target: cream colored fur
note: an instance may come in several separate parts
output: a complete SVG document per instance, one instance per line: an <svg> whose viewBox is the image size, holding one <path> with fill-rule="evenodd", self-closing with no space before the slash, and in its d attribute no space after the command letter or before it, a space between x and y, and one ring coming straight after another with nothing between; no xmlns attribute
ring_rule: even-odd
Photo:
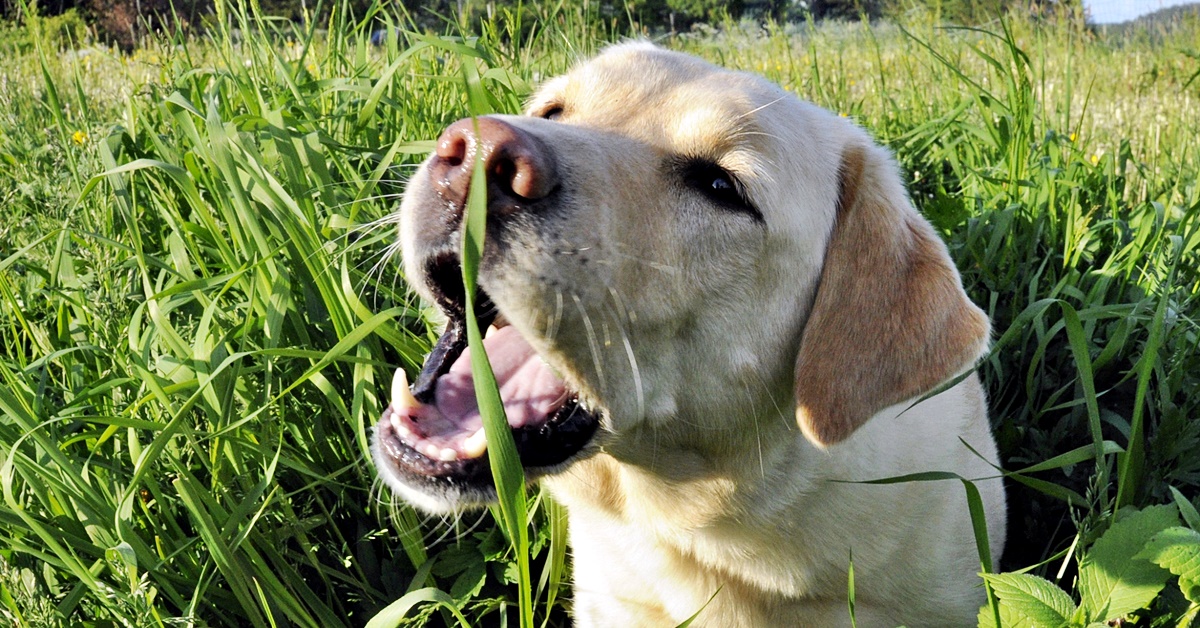
<svg viewBox="0 0 1200 628"><path fill-rule="evenodd" d="M963 443L997 463L981 385L974 375L911 408L913 400L971 368L989 343L987 318L968 301L943 244L911 205L890 155L853 124L755 77L727 71L685 55L639 43L616 46L540 88L525 115L502 118L552 148L563 179L564 201L485 268L480 281L503 314L604 418L594 452L541 481L568 510L574 561L574 612L578 625L585 627L674 626L708 604L694 626L848 626L847 570L853 558L859 626L963 626L972 624L984 598L964 488L957 480L870 486L853 482L927 471L948 471L980 480L992 550L998 558L1005 534L1004 494L997 472ZM671 156L708 157L740 179L763 222L712 206L672 177ZM419 172L403 205L403 239L423 228L416 205L429 194ZM562 109L554 122L538 116Z"/></svg>

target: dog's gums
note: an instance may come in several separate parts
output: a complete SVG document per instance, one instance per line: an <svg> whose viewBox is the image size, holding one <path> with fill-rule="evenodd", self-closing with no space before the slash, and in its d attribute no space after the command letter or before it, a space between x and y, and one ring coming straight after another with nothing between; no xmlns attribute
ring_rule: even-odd
<svg viewBox="0 0 1200 628"><path fill-rule="evenodd" d="M396 471L409 479L454 483L483 500L492 499L493 491L481 414L476 400L459 286L444 285L447 277L457 277L457 272L430 273L438 287L439 304L450 319L445 331L431 352L413 388L402 368L394 373L390 404L381 417L376 436L381 451ZM577 455L590 440L599 423L595 415L583 409L573 393L512 326L490 327L483 343L493 369L507 419L523 465L537 476L537 469L559 465ZM485 325L495 318L485 293L480 293L480 317Z"/></svg>
<svg viewBox="0 0 1200 628"><path fill-rule="evenodd" d="M440 414L436 406L422 404L411 393L404 369L397 369L393 378L392 398L388 414L388 419L399 438L408 445L430 458L446 461L456 460L460 457L467 458L476 458L482 455L486 449L486 441L481 424L467 439L460 439L456 446L446 447L444 443L438 444L436 436L422 435L429 431L431 420L420 421L426 425L419 425L417 420L421 415ZM457 431L461 432L465 429L460 426Z"/></svg>
<svg viewBox="0 0 1200 628"><path fill-rule="evenodd" d="M480 411L476 402L468 348L455 360L447 373L438 379L432 403L422 403L410 392L403 370L397 370L393 384L390 422L398 437L407 445L432 459L447 461L481 456L486 448ZM484 343L498 384L508 423L514 430L543 424L571 401L564 384L511 326L498 329L492 327Z"/></svg>

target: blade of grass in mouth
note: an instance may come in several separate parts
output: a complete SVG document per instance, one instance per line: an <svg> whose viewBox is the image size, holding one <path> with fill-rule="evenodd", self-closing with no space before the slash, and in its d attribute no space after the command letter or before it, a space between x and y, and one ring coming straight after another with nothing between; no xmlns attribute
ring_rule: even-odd
<svg viewBox="0 0 1200 628"><path fill-rule="evenodd" d="M487 358L475 313L476 289L479 264L484 252L487 203L486 174L480 151L476 149L463 224L462 247L462 268L465 293L466 326L473 381L487 443L487 449L501 516L518 562L519 582L519 603L522 628L532 628L533 621L525 483L524 473L506 417L503 405L490 363ZM471 113L473 117L475 138L479 138L478 116L489 111L488 101L473 59L463 56L462 64Z"/></svg>

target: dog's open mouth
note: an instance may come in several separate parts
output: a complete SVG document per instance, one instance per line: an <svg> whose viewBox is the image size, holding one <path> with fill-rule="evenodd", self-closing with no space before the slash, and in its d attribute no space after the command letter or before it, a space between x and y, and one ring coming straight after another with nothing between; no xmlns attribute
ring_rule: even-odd
<svg viewBox="0 0 1200 628"><path fill-rule="evenodd" d="M396 370L390 403L376 429L380 452L392 460L402 475L418 482L441 481L490 492L491 476L481 415L476 401L466 337L465 310L458 260L453 256L440 256L427 264L426 271L438 305L450 320L410 390L403 369ZM533 471L561 465L580 452L594 435L599 422L594 413L583 408L576 396L511 325L491 329L483 343L493 370L522 466ZM495 310L485 292L479 291L477 321L484 328L495 320Z"/></svg>

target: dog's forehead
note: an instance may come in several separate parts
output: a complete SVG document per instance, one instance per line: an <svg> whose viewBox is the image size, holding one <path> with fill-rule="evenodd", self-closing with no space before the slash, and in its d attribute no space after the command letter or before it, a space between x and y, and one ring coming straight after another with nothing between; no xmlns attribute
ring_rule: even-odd
<svg viewBox="0 0 1200 628"><path fill-rule="evenodd" d="M566 118L571 122L624 134L668 149L672 152L716 157L732 153L751 144L760 150L769 135L763 133L760 113L782 103L795 100L774 86L756 77L723 69L692 56L655 47L649 44L637 43L611 47L597 57L546 83L533 98L528 111L535 113L553 107L562 107Z"/></svg>
<svg viewBox="0 0 1200 628"><path fill-rule="evenodd" d="M643 142L664 157L698 158L712 161L735 176L771 226L790 232L824 233L832 220L840 159L828 159L827 155L840 155L854 130L846 120L803 100L759 76L725 69L693 56L642 43L616 45L544 84L532 99L526 113L537 116L560 111L564 123L623 136ZM794 211L799 206L813 211Z"/></svg>

